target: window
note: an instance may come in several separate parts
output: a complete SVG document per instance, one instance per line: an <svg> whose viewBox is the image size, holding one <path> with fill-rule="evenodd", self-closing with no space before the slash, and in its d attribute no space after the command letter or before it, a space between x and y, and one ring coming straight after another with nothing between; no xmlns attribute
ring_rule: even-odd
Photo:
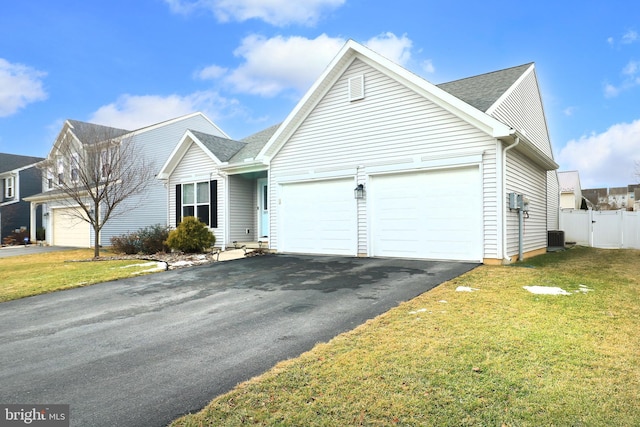
<svg viewBox="0 0 640 427"><path fill-rule="evenodd" d="M10 198L14 198L15 196L15 182L14 177L9 177L5 179L5 198L9 199Z"/></svg>
<svg viewBox="0 0 640 427"><path fill-rule="evenodd" d="M77 153L73 153L71 159L71 181L76 183L79 179L79 156Z"/></svg>
<svg viewBox="0 0 640 427"><path fill-rule="evenodd" d="M182 184L177 184L175 188L176 194L176 226L181 222L184 217L193 216L197 218L211 228L217 228L217 180Z"/></svg>
<svg viewBox="0 0 640 427"><path fill-rule="evenodd" d="M183 184L182 187L182 218L189 216L194 216L207 225L210 225L210 195L209 182L197 182L199 183Z"/></svg>
<svg viewBox="0 0 640 427"><path fill-rule="evenodd" d="M57 171L58 185L62 185L64 181L64 162L62 158L58 158L57 161Z"/></svg>

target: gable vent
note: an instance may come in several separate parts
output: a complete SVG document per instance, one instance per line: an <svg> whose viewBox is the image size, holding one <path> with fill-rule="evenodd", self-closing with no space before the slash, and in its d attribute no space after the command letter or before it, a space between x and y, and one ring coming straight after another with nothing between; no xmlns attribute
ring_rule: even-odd
<svg viewBox="0 0 640 427"><path fill-rule="evenodd" d="M349 100L354 101L359 100L364 98L364 75L349 78L348 82L349 92Z"/></svg>

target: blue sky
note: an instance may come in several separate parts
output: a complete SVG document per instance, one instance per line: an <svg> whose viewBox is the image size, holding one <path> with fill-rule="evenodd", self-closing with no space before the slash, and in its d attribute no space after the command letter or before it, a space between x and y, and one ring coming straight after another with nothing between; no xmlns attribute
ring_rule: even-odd
<svg viewBox="0 0 640 427"><path fill-rule="evenodd" d="M579 170L583 188L625 185L638 182L635 163L640 161L640 2L625 0L506 1L320 0L116 0L104 1L48 0L4 1L0 9L0 152L46 157L65 119L77 119L131 130L196 111L203 111L232 138L239 139L283 120L348 38L355 39L436 84L535 61L556 162L565 170Z"/></svg>

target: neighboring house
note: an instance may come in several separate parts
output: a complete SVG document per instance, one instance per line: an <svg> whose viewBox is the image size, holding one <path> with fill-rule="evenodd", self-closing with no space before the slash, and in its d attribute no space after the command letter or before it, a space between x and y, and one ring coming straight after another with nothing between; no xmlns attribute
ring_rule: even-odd
<svg viewBox="0 0 640 427"><path fill-rule="evenodd" d="M593 206L597 210L631 210L636 211L640 209L638 198L638 191L640 185L636 184L632 184L625 187L600 188L583 190L583 195Z"/></svg>
<svg viewBox="0 0 640 427"><path fill-rule="evenodd" d="M581 209L583 204L583 198L578 171L566 171L562 172L558 172L558 176L560 187L560 209Z"/></svg>
<svg viewBox="0 0 640 427"><path fill-rule="evenodd" d="M41 192L41 176L40 171L34 164L44 159L39 157L26 156L0 153L0 243L6 237L11 236L15 230L24 229L28 230L30 226L30 205L22 198ZM41 221L36 221L34 228L42 227ZM35 235L36 230L30 230Z"/></svg>
<svg viewBox="0 0 640 427"><path fill-rule="evenodd" d="M609 189L609 204L612 210L621 209L625 209L629 206L628 201L629 196L627 187L613 187Z"/></svg>
<svg viewBox="0 0 640 427"><path fill-rule="evenodd" d="M166 181L172 225L182 216L196 212L200 217L200 203L218 211L217 221L210 223L222 247L236 240L268 238L270 248L280 252L336 255L461 260L494 263L511 262L521 253L526 257L547 251L547 231L558 229L559 185L534 65L528 64L436 86L356 42L349 41L282 124L244 141L227 141L187 131L158 176ZM517 209L509 209L509 193L519 193L528 201L522 223ZM211 202L215 186L217 198L215 206Z"/></svg>
<svg viewBox="0 0 640 427"><path fill-rule="evenodd" d="M58 170L51 170L43 177L41 193L28 198L32 205L32 213L37 205L44 205L44 221L47 228L47 242L53 245L62 246L91 247L94 241L93 230L87 222L79 220L71 211L77 211L52 183L61 175L69 180L73 173L70 159L62 159L58 161ZM227 138L227 135L201 113L195 113L133 131L115 129L111 129L111 134L116 134L126 139L128 143L135 144L136 151L158 170L163 164L182 136L189 129ZM106 223L99 236L101 245L108 246L112 237L148 226L158 224L167 225L168 207L165 189L161 181L154 180L144 194L131 197L118 208L120 215L113 217ZM47 159L58 159L58 144L69 139L69 135L81 144L103 126L68 119L64 124Z"/></svg>

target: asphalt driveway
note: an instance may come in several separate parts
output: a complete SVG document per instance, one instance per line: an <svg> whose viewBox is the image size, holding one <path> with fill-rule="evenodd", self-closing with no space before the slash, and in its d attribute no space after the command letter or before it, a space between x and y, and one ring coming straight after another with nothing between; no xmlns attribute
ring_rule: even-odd
<svg viewBox="0 0 640 427"><path fill-rule="evenodd" d="M478 264L384 259L276 255L251 258L172 271L17 300L0 304L0 403L33 404L71 404L71 426L163 426L182 414L199 410L214 397L231 389L238 383L266 371L278 361L293 357L385 311L475 267Z"/></svg>

